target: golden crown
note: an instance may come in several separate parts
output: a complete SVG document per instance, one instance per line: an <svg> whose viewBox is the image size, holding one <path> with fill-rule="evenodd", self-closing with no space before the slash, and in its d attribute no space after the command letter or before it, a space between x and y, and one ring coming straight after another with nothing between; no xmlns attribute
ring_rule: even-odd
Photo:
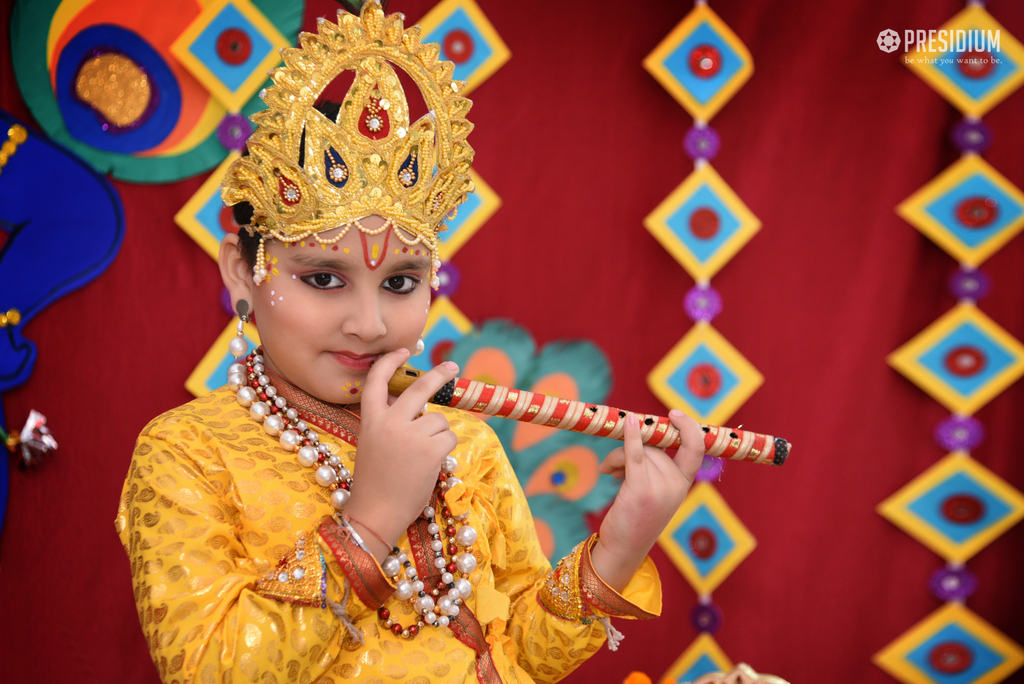
<svg viewBox="0 0 1024 684"><path fill-rule="evenodd" d="M454 64L439 59L439 45L420 43L420 27L404 29L402 14L385 15L377 2L368 1L358 17L339 10L337 24L320 18L317 34L300 33L300 47L282 50L284 65L270 73L274 84L260 94L268 108L250 117L257 127L247 142L249 154L232 163L222 184L222 198L228 206L247 200L254 209L251 227L263 237L292 242L311 236L323 245L340 239L353 224L367 233L358 220L372 214L381 216L407 246L421 242L432 254L432 283L436 288L437 232L445 229L441 223L474 189L469 172L474 153L466 139L473 127L466 117L472 102L459 94L465 84L452 78ZM343 100L337 121L332 121L315 107L324 89L345 70L355 71L355 78ZM429 113L411 124L407 100L394 66L405 72L419 88ZM321 240L316 233L344 226L344 230L330 241ZM256 273L263 265L262 239Z"/></svg>

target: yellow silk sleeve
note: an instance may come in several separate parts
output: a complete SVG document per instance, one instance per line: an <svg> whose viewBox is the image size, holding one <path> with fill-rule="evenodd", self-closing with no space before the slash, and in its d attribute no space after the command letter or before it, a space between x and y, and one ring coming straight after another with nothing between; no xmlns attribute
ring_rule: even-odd
<svg viewBox="0 0 1024 684"><path fill-rule="evenodd" d="M503 615L496 599L482 591L478 601L478 618L487 625L487 639L493 650L500 649L521 682L555 682L569 674L600 648L606 637L605 628L597 619L571 620L551 614L540 602L539 595L552 568L541 549L526 498L503 451L500 465L494 485L494 506L500 530L506 542L505 567L493 566L495 592L507 598L508 611ZM606 586L593 588L612 610L590 610L595 617L648 617L661 612L660 582L652 561L648 557L620 595ZM493 617L484 610L485 606L499 615ZM502 450L499 443L494 448Z"/></svg>
<svg viewBox="0 0 1024 684"><path fill-rule="evenodd" d="M328 608L301 605L267 598L254 591L258 580L274 567L272 556L284 557L291 549L281 545L265 550L257 560L248 545L267 543L267 535L242 525L242 503L224 460L233 457L208 428L174 420L158 423L139 438L122 495L115 526L130 560L139 618L155 664L163 682L249 682L273 672L279 680L316 680L336 659L338 622ZM328 596L339 596L336 574L328 574ZM369 612L354 600L349 603L349 613ZM307 538L318 543L314 529Z"/></svg>

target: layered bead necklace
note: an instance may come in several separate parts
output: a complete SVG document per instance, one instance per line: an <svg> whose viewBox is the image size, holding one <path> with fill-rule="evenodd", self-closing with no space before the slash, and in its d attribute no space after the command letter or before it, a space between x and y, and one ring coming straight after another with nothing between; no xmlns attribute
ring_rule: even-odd
<svg viewBox="0 0 1024 684"><path fill-rule="evenodd" d="M378 609L378 619L396 636L412 638L425 626L446 627L460 612L460 606L473 590L468 577L478 565L472 550L478 536L476 530L466 522L468 513L455 517L444 502L446 491L462 481L453 475L458 466L457 460L449 454L442 462L435 491L449 543L446 549L440 535L441 529L434 506L427 505L421 515L431 539L426 553L432 554L433 567L441 573L435 587L429 587L420 579L415 565L406 552L395 546L380 566L396 587L395 597L410 603L417 614L417 624L402 626L385 606ZM315 469L315 481L327 490L339 524L352 530L342 511L349 500L354 478L328 444L320 442L319 436L271 383L260 347L247 354L248 346L243 337L243 321L239 321L238 334L228 346L237 361L228 368L228 387L236 392L237 403L249 410L251 417L262 425L269 436L277 437L282 448L294 455L302 466Z"/></svg>

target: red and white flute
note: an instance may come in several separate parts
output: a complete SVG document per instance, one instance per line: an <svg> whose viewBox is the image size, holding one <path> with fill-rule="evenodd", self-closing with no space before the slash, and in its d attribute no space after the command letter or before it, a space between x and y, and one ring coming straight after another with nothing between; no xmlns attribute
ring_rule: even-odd
<svg viewBox="0 0 1024 684"><path fill-rule="evenodd" d="M495 416L618 440L623 440L626 412L617 408L556 397L455 377L431 398L430 403ZM704 451L708 455L734 460L782 466L792 446L785 439L733 428L701 425L704 435ZM677 448L681 445L680 433L667 418L650 414L638 414L642 443L661 448ZM423 372L407 367L398 368L388 386L390 394L401 395Z"/></svg>

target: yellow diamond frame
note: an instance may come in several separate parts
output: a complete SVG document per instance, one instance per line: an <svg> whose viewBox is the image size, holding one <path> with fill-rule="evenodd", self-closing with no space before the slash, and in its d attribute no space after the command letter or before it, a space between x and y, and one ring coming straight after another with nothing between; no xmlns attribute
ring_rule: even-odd
<svg viewBox="0 0 1024 684"><path fill-rule="evenodd" d="M170 47L171 52L186 68L229 112L238 113L268 78L267 72L281 61L278 49L292 47L290 43L266 17L263 13L248 0L212 0L177 38ZM190 46L206 28L210 21L230 3L257 28L273 47L256 67L245 81L234 91L229 90L203 62L190 51Z"/></svg>
<svg viewBox="0 0 1024 684"><path fill-rule="evenodd" d="M753 74L753 61L750 53L744 44L720 17L705 4L698 4L655 48L643 61L643 66L687 111L696 120L707 122L718 112L745 83ZM672 73L662 63L701 23L707 21L742 60L742 66L733 76L708 102L703 104L697 100L683 87Z"/></svg>
<svg viewBox="0 0 1024 684"><path fill-rule="evenodd" d="M997 684L1021 667L1024 662L1024 649L960 603L951 602L938 609L873 656L872 661L895 678L907 684L937 684L937 680L923 672L908 660L907 656L933 635L948 625L954 623L971 633L988 647L999 652L1005 661L982 677L973 680L970 684Z"/></svg>
<svg viewBox="0 0 1024 684"><path fill-rule="evenodd" d="M979 174L1013 199L1020 205L1024 207L1024 193L977 154L966 154L925 185L897 205L896 213L929 238L958 261L971 267L978 266L1024 229L1024 213L987 240L974 247L966 244L946 227L927 212L926 207L971 176Z"/></svg>
<svg viewBox="0 0 1024 684"><path fill-rule="evenodd" d="M693 486L682 504L659 537L658 544L669 557L699 595L711 594L728 576L756 547L756 541L713 486L706 482L700 482ZM706 577L702 577L690 557L680 548L678 542L672 535L675 529L702 504L713 512L717 521L729 535L734 544L733 548Z"/></svg>
<svg viewBox="0 0 1024 684"><path fill-rule="evenodd" d="M443 0L431 9L418 23L421 28L421 35L426 37L441 25L456 9L461 8L469 17L476 27L489 43L492 53L476 70L468 80L461 94L466 95L486 80L510 59L511 53L509 49L481 9L473 0Z"/></svg>
<svg viewBox="0 0 1024 684"><path fill-rule="evenodd" d="M469 175L475 186L474 194L478 196L481 203L476 210L457 230L453 231L449 239L440 243L439 249L443 260L450 260L454 255L502 205L502 200L486 182L475 171L470 170Z"/></svg>
<svg viewBox="0 0 1024 684"><path fill-rule="evenodd" d="M467 334L473 327L471 322L451 301L448 297L442 296L435 298L430 308L424 332L424 337L428 335L438 321L443 318L447 319L461 334Z"/></svg>
<svg viewBox="0 0 1024 684"><path fill-rule="evenodd" d="M939 28L948 32L958 30L977 30L994 33L999 32L1001 49L997 55L1008 54L1019 66L1016 74L1010 76L980 99L975 99L966 93L934 64L915 60L927 57L931 59L940 58L930 56L939 54L917 50L905 54L903 58L906 65L948 101L966 115L980 118L1018 88L1024 80L1024 46L1007 30L1003 27L982 7L969 5ZM948 52L941 55L961 54Z"/></svg>
<svg viewBox="0 0 1024 684"><path fill-rule="evenodd" d="M231 340L237 333L237 321L232 320L219 336L187 379L185 383L185 388L197 397L204 395L226 383L227 377L222 378L219 384L212 387L208 386L207 382L215 371L229 354L228 347ZM258 332L253 324L247 323L243 329L244 337L252 349L260 344Z"/></svg>
<svg viewBox="0 0 1024 684"><path fill-rule="evenodd" d="M240 156L238 152L232 152L210 175L196 192L176 214L173 219L177 225L195 240L198 245L215 260L218 260L220 244L201 222L197 220L196 216L199 212L215 194L219 197L220 187L228 168L232 162Z"/></svg>
<svg viewBox="0 0 1024 684"><path fill-rule="evenodd" d="M764 379L757 369L748 361L716 330L708 323L698 322L690 330L647 375L647 385L662 403L671 408L677 408L705 423L721 425L726 422L745 401L760 387ZM737 385L719 401L710 413L703 414L669 386L669 379L686 358L701 344L711 349L738 379Z"/></svg>
<svg viewBox="0 0 1024 684"><path fill-rule="evenodd" d="M881 515L939 555L949 561L963 563L1024 518L1024 496L1001 478L962 452L952 452L877 506L876 511ZM1005 518L962 543L957 544L937 531L927 522L918 517L909 507L913 502L956 473L964 473L1002 500L1011 510Z"/></svg>
<svg viewBox="0 0 1024 684"><path fill-rule="evenodd" d="M644 226L658 241L688 272L698 282L707 281L721 269L761 228L761 222L747 207L709 163L695 169L683 182L644 219ZM736 230L705 263L700 261L672 230L668 222L672 215L704 185L711 187L714 193L729 209L740 224Z"/></svg>
<svg viewBox="0 0 1024 684"><path fill-rule="evenodd" d="M952 412L963 415L971 415L1014 382L1024 373L1024 346L992 320L973 305L965 302L956 306L916 336L886 357L888 364L909 379ZM964 396L944 382L917 359L963 323L971 323L1004 348L1016 359L970 396Z"/></svg>
<svg viewBox="0 0 1024 684"><path fill-rule="evenodd" d="M718 667L719 671L725 673L732 670L733 664L712 636L704 631L695 639L665 673L659 681L667 679L673 682L680 682L679 678L694 666L702 656L706 656Z"/></svg>

